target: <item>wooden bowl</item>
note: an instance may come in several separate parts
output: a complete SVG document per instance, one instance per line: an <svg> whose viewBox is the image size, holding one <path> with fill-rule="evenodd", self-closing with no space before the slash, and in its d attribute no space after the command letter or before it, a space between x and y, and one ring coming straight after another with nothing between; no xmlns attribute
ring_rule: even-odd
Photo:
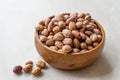
<svg viewBox="0 0 120 80"><path fill-rule="evenodd" d="M52 50L41 42L39 39L38 32L36 29L35 33L35 45L38 52L46 62L53 66L53 67L66 70L71 70L80 69L85 67L91 64L96 61L97 57L98 58L102 51L104 47L105 39L105 33L103 28L96 20L96 22L98 26L101 31L102 35L102 39L100 43L94 48L85 52L80 53L80 52L73 54L68 54L61 52L57 52L59 51Z"/></svg>

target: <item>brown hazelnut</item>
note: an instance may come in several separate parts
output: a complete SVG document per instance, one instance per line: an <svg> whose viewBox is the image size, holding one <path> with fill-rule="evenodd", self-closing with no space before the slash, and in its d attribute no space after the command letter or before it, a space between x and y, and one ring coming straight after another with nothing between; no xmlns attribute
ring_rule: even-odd
<svg viewBox="0 0 120 80"><path fill-rule="evenodd" d="M91 38L92 42L95 42L97 39L97 35L96 34L92 34L91 36L90 34L90 40Z"/></svg>
<svg viewBox="0 0 120 80"><path fill-rule="evenodd" d="M75 38L80 39L81 37L79 32L75 30L72 30L72 34L74 37Z"/></svg>
<svg viewBox="0 0 120 80"><path fill-rule="evenodd" d="M90 25L86 25L86 29L89 30L93 30L94 28L94 26Z"/></svg>
<svg viewBox="0 0 120 80"><path fill-rule="evenodd" d="M42 68L46 68L46 63L42 61L38 61L36 65L38 67Z"/></svg>
<svg viewBox="0 0 120 80"><path fill-rule="evenodd" d="M65 22L64 21L60 21L59 20L58 25L61 29L65 28Z"/></svg>
<svg viewBox="0 0 120 80"><path fill-rule="evenodd" d="M81 22L77 22L76 25L76 26L79 30L81 28L83 23Z"/></svg>
<svg viewBox="0 0 120 80"><path fill-rule="evenodd" d="M84 40L86 39L86 35L82 32L80 32L81 39Z"/></svg>
<svg viewBox="0 0 120 80"><path fill-rule="evenodd" d="M63 45L63 43L59 41L55 41L55 46L61 49Z"/></svg>
<svg viewBox="0 0 120 80"><path fill-rule="evenodd" d="M41 72L41 68L39 67L34 68L31 72L31 74L35 75L33 76L38 76Z"/></svg>
<svg viewBox="0 0 120 80"><path fill-rule="evenodd" d="M85 31L85 34L89 36L92 34L92 31Z"/></svg>
<svg viewBox="0 0 120 80"><path fill-rule="evenodd" d="M63 44L72 46L72 39L70 38L66 38L63 40Z"/></svg>
<svg viewBox="0 0 120 80"><path fill-rule="evenodd" d="M90 21L87 20L83 21L83 25L87 25L89 22Z"/></svg>
<svg viewBox="0 0 120 80"><path fill-rule="evenodd" d="M80 43L78 39L74 39L73 42L75 48L79 48L80 47Z"/></svg>
<svg viewBox="0 0 120 80"><path fill-rule="evenodd" d="M96 34L100 34L100 30L95 28L94 30L93 28L93 32Z"/></svg>
<svg viewBox="0 0 120 80"><path fill-rule="evenodd" d="M88 37L87 37L85 41L87 43L85 44L91 45L92 43L91 39Z"/></svg>
<svg viewBox="0 0 120 80"><path fill-rule="evenodd" d="M85 18L85 20L91 20L91 16L90 15L86 15Z"/></svg>
<svg viewBox="0 0 120 80"><path fill-rule="evenodd" d="M29 64L33 65L33 61L30 60L26 62L25 65Z"/></svg>
<svg viewBox="0 0 120 80"><path fill-rule="evenodd" d="M28 73L32 71L32 64L28 64L23 67L24 72Z"/></svg>
<svg viewBox="0 0 120 80"><path fill-rule="evenodd" d="M53 46L54 44L54 40L52 39L50 39L46 41L46 45L49 46Z"/></svg>
<svg viewBox="0 0 120 80"><path fill-rule="evenodd" d="M39 35L40 40L41 42L45 42L47 39L47 37L43 35Z"/></svg>
<svg viewBox="0 0 120 80"><path fill-rule="evenodd" d="M57 14L59 15L55 15L55 19L58 21L64 21L64 17L63 14Z"/></svg>
<svg viewBox="0 0 120 80"><path fill-rule="evenodd" d="M72 51L72 47L68 45L64 45L62 48L62 50L66 53L70 53Z"/></svg>
<svg viewBox="0 0 120 80"><path fill-rule="evenodd" d="M52 31L52 30L54 26L54 22L52 21L50 21L48 25L48 31Z"/></svg>
<svg viewBox="0 0 120 80"><path fill-rule="evenodd" d="M53 37L54 36L50 35L46 38L49 39L53 39Z"/></svg>
<svg viewBox="0 0 120 80"><path fill-rule="evenodd" d="M47 27L49 23L51 20L52 19L48 18L46 19L45 20L45 26Z"/></svg>
<svg viewBox="0 0 120 80"><path fill-rule="evenodd" d="M38 26L34 28L37 30L38 30L42 31L44 28L44 26L42 25L38 25Z"/></svg>
<svg viewBox="0 0 120 80"><path fill-rule="evenodd" d="M80 29L81 30L79 31L84 33L86 29L87 28L83 27Z"/></svg>
<svg viewBox="0 0 120 80"><path fill-rule="evenodd" d="M53 29L53 32L56 33L60 32L60 27L59 26L55 26Z"/></svg>
<svg viewBox="0 0 120 80"><path fill-rule="evenodd" d="M62 41L64 38L63 34L60 32L59 32L55 34L53 38L54 40L58 41Z"/></svg>

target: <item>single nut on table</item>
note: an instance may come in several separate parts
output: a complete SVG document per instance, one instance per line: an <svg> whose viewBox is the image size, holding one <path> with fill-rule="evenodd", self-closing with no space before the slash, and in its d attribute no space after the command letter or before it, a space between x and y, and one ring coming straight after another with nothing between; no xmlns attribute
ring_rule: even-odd
<svg viewBox="0 0 120 80"><path fill-rule="evenodd" d="M30 64L28 64L23 67L24 72L28 73L32 71L32 66L34 65Z"/></svg>
<svg viewBox="0 0 120 80"><path fill-rule="evenodd" d="M81 51L77 48L73 48L73 53L79 52Z"/></svg>
<svg viewBox="0 0 120 80"><path fill-rule="evenodd" d="M55 34L53 38L54 40L58 41L62 41L64 38L63 34L61 33L63 32L59 32Z"/></svg>
<svg viewBox="0 0 120 80"><path fill-rule="evenodd" d="M30 60L26 62L25 65L29 64L33 65L33 61Z"/></svg>
<svg viewBox="0 0 120 80"><path fill-rule="evenodd" d="M76 28L76 23L74 22L70 22L69 25L69 30L75 30Z"/></svg>
<svg viewBox="0 0 120 80"><path fill-rule="evenodd" d="M67 29L63 29L62 32L62 33L64 36L64 37L68 38L72 38L72 32L71 31Z"/></svg>
<svg viewBox="0 0 120 80"><path fill-rule="evenodd" d="M55 41L55 46L59 48L60 50L62 48L63 44L61 41Z"/></svg>
<svg viewBox="0 0 120 80"><path fill-rule="evenodd" d="M50 39L46 41L46 45L49 46L53 46L54 44L54 40L52 39Z"/></svg>
<svg viewBox="0 0 120 80"><path fill-rule="evenodd" d="M41 68L39 67L34 68L31 72L31 75L32 73L35 77L36 76L40 75L41 71Z"/></svg>
<svg viewBox="0 0 120 80"><path fill-rule="evenodd" d="M52 49L57 51L59 49L55 46L50 46L50 49Z"/></svg>
<svg viewBox="0 0 120 80"><path fill-rule="evenodd" d="M90 38L92 41L93 42L97 41L97 35L96 34L92 34L90 37Z"/></svg>
<svg viewBox="0 0 120 80"><path fill-rule="evenodd" d="M64 21L60 21L59 20L58 25L61 29L65 28L65 22Z"/></svg>
<svg viewBox="0 0 120 80"><path fill-rule="evenodd" d="M13 69L13 71L16 75L17 74L21 73L22 69L22 66L18 65L19 66L15 66Z"/></svg>
<svg viewBox="0 0 120 80"><path fill-rule="evenodd" d="M77 22L76 25L76 26L79 30L81 28L83 23L81 22Z"/></svg>
<svg viewBox="0 0 120 80"><path fill-rule="evenodd" d="M80 47L80 43L78 39L74 39L73 42L75 48L79 48Z"/></svg>
<svg viewBox="0 0 120 80"><path fill-rule="evenodd" d="M67 53L70 53L72 51L72 47L68 45L64 45L62 48L63 51Z"/></svg>
<svg viewBox="0 0 120 80"><path fill-rule="evenodd" d="M47 37L43 35L39 35L40 41L45 42L47 39Z"/></svg>
<svg viewBox="0 0 120 80"><path fill-rule="evenodd" d="M55 26L52 31L55 33L61 32L59 31L61 30L59 26Z"/></svg>
<svg viewBox="0 0 120 80"><path fill-rule="evenodd" d="M48 36L49 33L47 29L44 29L41 33L42 35L47 36Z"/></svg>
<svg viewBox="0 0 120 80"><path fill-rule="evenodd" d="M72 42L73 43L71 38L66 38L63 40L63 44L72 46Z"/></svg>
<svg viewBox="0 0 120 80"><path fill-rule="evenodd" d="M87 49L87 44L83 42L80 44L80 45L82 49Z"/></svg>
<svg viewBox="0 0 120 80"><path fill-rule="evenodd" d="M46 63L42 61L38 61L36 65L38 67L42 68L46 68Z"/></svg>

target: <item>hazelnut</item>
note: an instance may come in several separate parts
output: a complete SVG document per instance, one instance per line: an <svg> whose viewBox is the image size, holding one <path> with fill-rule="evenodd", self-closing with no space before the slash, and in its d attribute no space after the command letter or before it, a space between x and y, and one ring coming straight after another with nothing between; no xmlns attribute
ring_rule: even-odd
<svg viewBox="0 0 120 80"><path fill-rule="evenodd" d="M50 49L52 49L57 51L59 49L55 46L50 46Z"/></svg>
<svg viewBox="0 0 120 80"><path fill-rule="evenodd" d="M97 28L97 25L95 23L91 22L89 22L89 26L90 25L94 26L94 28Z"/></svg>
<svg viewBox="0 0 120 80"><path fill-rule="evenodd" d="M73 53L79 52L81 51L77 48L73 48Z"/></svg>
<svg viewBox="0 0 120 80"><path fill-rule="evenodd" d="M76 25L75 22L70 22L69 25L69 30L75 30L76 29Z"/></svg>
<svg viewBox="0 0 120 80"><path fill-rule="evenodd" d="M72 39L70 38L66 38L63 40L63 44L72 46Z"/></svg>
<svg viewBox="0 0 120 80"><path fill-rule="evenodd" d="M68 38L72 38L72 32L69 30L65 29L64 28L62 32L64 36L64 37Z"/></svg>
<svg viewBox="0 0 120 80"><path fill-rule="evenodd" d="M53 32L56 33L60 32L60 27L57 26L53 28Z"/></svg>
<svg viewBox="0 0 120 80"><path fill-rule="evenodd" d="M85 31L85 34L89 36L92 34L92 31Z"/></svg>
<svg viewBox="0 0 120 80"><path fill-rule="evenodd" d="M21 73L22 69L22 66L18 65L19 66L15 66L13 69L13 71L16 75L17 74Z"/></svg>
<svg viewBox="0 0 120 80"><path fill-rule="evenodd" d="M47 29L44 29L41 33L42 35L47 36L48 36L49 33Z"/></svg>
<svg viewBox="0 0 120 80"><path fill-rule="evenodd" d="M29 64L33 65L33 61L30 60L26 62L25 65Z"/></svg>
<svg viewBox="0 0 120 80"><path fill-rule="evenodd" d="M65 22L64 21L60 21L59 20L58 25L61 29L65 28Z"/></svg>
<svg viewBox="0 0 120 80"><path fill-rule="evenodd" d="M75 38L80 39L81 37L79 32L75 30L72 30L72 34Z"/></svg>
<svg viewBox="0 0 120 80"><path fill-rule="evenodd" d="M49 39L53 39L53 37L54 36L50 35L46 38Z"/></svg>
<svg viewBox="0 0 120 80"><path fill-rule="evenodd" d="M63 51L67 53L70 53L72 51L72 47L68 45L64 45L62 48Z"/></svg>
<svg viewBox="0 0 120 80"><path fill-rule="evenodd" d="M83 42L80 44L80 45L82 49L87 49L87 44Z"/></svg>
<svg viewBox="0 0 120 80"><path fill-rule="evenodd" d="M28 73L32 71L32 64L28 64L23 67L24 72Z"/></svg>
<svg viewBox="0 0 120 80"><path fill-rule="evenodd" d="M39 35L40 40L41 42L45 42L47 39L47 37L43 35Z"/></svg>
<svg viewBox="0 0 120 80"><path fill-rule="evenodd" d="M100 34L100 33L99 29L93 29L93 32L96 34Z"/></svg>
<svg viewBox="0 0 120 80"><path fill-rule="evenodd" d="M75 48L79 48L80 47L80 43L78 39L74 39L73 42Z"/></svg>
<svg viewBox="0 0 120 80"><path fill-rule="evenodd" d="M88 37L87 37L85 41L87 43L85 44L91 45L92 43L91 39Z"/></svg>
<svg viewBox="0 0 120 80"><path fill-rule="evenodd" d="M59 32L55 34L53 38L54 40L58 41L62 41L64 38L63 34L60 32Z"/></svg>
<svg viewBox="0 0 120 80"><path fill-rule="evenodd" d="M58 21L64 21L64 17L63 14L59 14L55 16L55 19Z"/></svg>
<svg viewBox="0 0 120 80"><path fill-rule="evenodd" d="M61 49L63 45L63 43L59 41L55 41L55 46Z"/></svg>
<svg viewBox="0 0 120 80"><path fill-rule="evenodd" d="M76 18L69 18L66 20L66 24L69 24L69 22L76 22Z"/></svg>
<svg viewBox="0 0 120 80"><path fill-rule="evenodd" d="M53 46L54 44L54 40L52 39L50 39L46 41L46 45L49 46Z"/></svg>
<svg viewBox="0 0 120 80"><path fill-rule="evenodd" d="M38 61L36 65L38 67L42 68L46 68L46 63L42 61Z"/></svg>
<svg viewBox="0 0 120 80"><path fill-rule="evenodd" d="M95 42L97 39L97 35L96 34L92 34L91 36L90 34L90 40L91 38L92 42Z"/></svg>
<svg viewBox="0 0 120 80"><path fill-rule="evenodd" d="M31 74L35 75L33 76L38 76L41 72L41 68L39 67L34 68L31 72Z"/></svg>
<svg viewBox="0 0 120 80"><path fill-rule="evenodd" d="M81 28L83 23L81 22L77 22L76 25L76 26L79 30Z"/></svg>

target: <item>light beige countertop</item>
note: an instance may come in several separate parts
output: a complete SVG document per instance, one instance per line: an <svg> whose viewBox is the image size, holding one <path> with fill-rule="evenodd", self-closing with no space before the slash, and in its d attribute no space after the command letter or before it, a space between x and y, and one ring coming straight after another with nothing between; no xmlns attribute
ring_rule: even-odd
<svg viewBox="0 0 120 80"><path fill-rule="evenodd" d="M0 0L0 80L120 80L120 28L120 0ZM35 62L42 59L38 54L35 48L34 41L34 26L36 26L39 21L40 20L49 16L53 14L62 13L64 12L87 12L91 14L93 18L97 20L104 27L106 34L106 41L103 53L99 59L92 65L86 68L86 69L74 71L65 71L53 68L49 64L47 69L46 70L42 70L42 75L38 77L35 77L29 74L24 73L20 75L16 75L12 72L12 68L16 65L21 64L19 65L24 65L24 63L28 60L32 60Z"/></svg>

